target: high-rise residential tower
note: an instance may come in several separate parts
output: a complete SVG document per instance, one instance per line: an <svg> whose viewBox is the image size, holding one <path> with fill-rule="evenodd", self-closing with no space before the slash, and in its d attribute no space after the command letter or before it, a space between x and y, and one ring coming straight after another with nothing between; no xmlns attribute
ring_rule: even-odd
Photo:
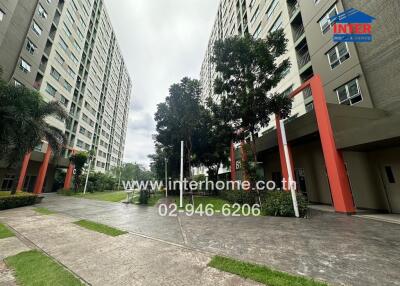
<svg viewBox="0 0 400 286"><path fill-rule="evenodd" d="M345 171L350 189L351 204L356 208L374 209L400 213L400 130L398 126L400 122L400 73L398 72L400 64L400 21L397 16L400 11L400 2L395 0L384 1L368 0L362 1L344 0L221 0L201 71L201 79L203 90L203 97L214 96L213 85L216 74L211 59L213 46L216 40L235 35L242 35L247 32L257 38L265 38L267 34L281 27L288 41L288 50L284 58L290 58L291 67L274 91L288 94L317 75L321 79L338 154L343 158ZM332 205L338 209L332 197L332 178L328 175L326 162L316 118L313 95L309 86L295 97L291 118L286 121L287 136L292 150L296 181L299 189L313 202ZM374 20L372 24L372 42L363 43L341 42L333 42L333 26L332 17L340 13L353 8L359 11L364 19L369 17ZM266 179L281 181L283 170L280 161L275 117L271 117L271 124L260 132L257 145L261 169ZM352 207L343 212L353 212Z"/></svg>
<svg viewBox="0 0 400 286"><path fill-rule="evenodd" d="M47 177L44 186L45 191L51 190L52 178L55 168L64 168L69 165L66 158L72 150L95 150L95 156L92 167L97 171L104 172L122 164L124 152L132 84L103 0L40 0L28 1L18 0L12 1L0 0L0 63L3 79L16 85L21 85L38 90L46 101L58 100L68 112L68 118L64 121L54 117L48 119L52 125L65 132L68 140L63 158L57 158L50 160ZM44 143L31 154L24 189L32 190L38 175L38 168L42 168L48 144ZM0 172L0 181L3 189L9 187L14 178L12 172L3 168Z"/></svg>

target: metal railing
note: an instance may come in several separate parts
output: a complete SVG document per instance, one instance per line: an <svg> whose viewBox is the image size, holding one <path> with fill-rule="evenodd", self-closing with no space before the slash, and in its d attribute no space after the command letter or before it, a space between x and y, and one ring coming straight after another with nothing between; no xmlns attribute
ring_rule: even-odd
<svg viewBox="0 0 400 286"><path fill-rule="evenodd" d="M305 67L304 66L308 63L309 63L311 59L310 60L310 55L308 51L308 50L303 54L298 56L298 62L299 68Z"/></svg>
<svg viewBox="0 0 400 286"><path fill-rule="evenodd" d="M292 18L293 15L299 10L300 10L300 7L298 1L295 1L295 3L291 4L288 3L288 7L289 13L290 18Z"/></svg>
<svg viewBox="0 0 400 286"><path fill-rule="evenodd" d="M293 28L293 32L294 42L295 42L304 34L305 30L303 25L301 25Z"/></svg>

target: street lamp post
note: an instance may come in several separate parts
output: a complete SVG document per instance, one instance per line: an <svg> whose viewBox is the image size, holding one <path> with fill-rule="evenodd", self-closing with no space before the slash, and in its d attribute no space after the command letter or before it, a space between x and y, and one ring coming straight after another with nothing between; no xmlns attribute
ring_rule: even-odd
<svg viewBox="0 0 400 286"><path fill-rule="evenodd" d="M165 158L165 196L168 197L168 175L167 170L168 160L169 159Z"/></svg>

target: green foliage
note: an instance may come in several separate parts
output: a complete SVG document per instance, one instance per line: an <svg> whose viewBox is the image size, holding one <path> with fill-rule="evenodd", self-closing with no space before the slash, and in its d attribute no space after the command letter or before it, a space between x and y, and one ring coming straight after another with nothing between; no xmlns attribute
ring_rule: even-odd
<svg viewBox="0 0 400 286"><path fill-rule="evenodd" d="M272 192L268 192L263 200L263 206L262 211L264 215L278 216L287 217L293 217L295 216L291 194L290 192L278 191L274 191ZM305 197L301 194L297 194L297 199L300 217L304 217L306 215L308 208L308 203Z"/></svg>
<svg viewBox="0 0 400 286"><path fill-rule="evenodd" d="M70 189L66 189L62 188L64 189L59 189L57 192L59 195L70 196L74 195L73 190Z"/></svg>
<svg viewBox="0 0 400 286"><path fill-rule="evenodd" d="M261 283L265 285L272 286L327 286L327 284L320 282L304 277L291 275L283 272L273 270L267 267L262 265L254 264L236 260L235 259L219 256L214 256L208 265L209 267L213 267L220 270L238 275L246 279L250 279Z"/></svg>
<svg viewBox="0 0 400 286"><path fill-rule="evenodd" d="M56 101L50 102L45 102L42 97L37 91L21 86L17 87L12 84L8 84L0 80L0 160L5 160L9 165L14 165L16 173L16 178L18 178L22 160L25 154L31 151L43 141L41 140L46 140L55 154L59 154L66 139L64 133L60 130L48 124L46 120L51 116L65 119L67 114L63 107ZM12 188L16 190L17 179Z"/></svg>
<svg viewBox="0 0 400 286"><path fill-rule="evenodd" d="M126 163L119 167L114 168L111 170L111 174L116 178L121 178L121 181L128 181L132 180L141 181L148 181L154 179L155 175L152 171L146 170L147 169L143 166L137 163Z"/></svg>
<svg viewBox="0 0 400 286"><path fill-rule="evenodd" d="M7 195L1 195L0 198L0 210L10 209L15 208L32 205L36 204L37 196L32 194L26 193L18 193L14 195L11 194Z"/></svg>
<svg viewBox="0 0 400 286"><path fill-rule="evenodd" d="M89 157L89 153L84 151L82 151L71 155L70 160L74 165L75 167L75 172L74 179L75 177L74 184L74 188L75 192L77 192L79 188L81 183L81 179L83 171L85 165L88 161Z"/></svg>
<svg viewBox="0 0 400 286"><path fill-rule="evenodd" d="M247 191L240 189L236 189L234 190L226 190L221 192L221 197L233 204L233 203L246 204L252 205L257 204L259 203L258 198L258 193L253 190Z"/></svg>
<svg viewBox="0 0 400 286"><path fill-rule="evenodd" d="M150 194L148 190L140 190L139 197L139 204L142 205L147 205L149 202Z"/></svg>
<svg viewBox="0 0 400 286"><path fill-rule="evenodd" d="M283 79L285 71L290 67L290 62L286 59L278 63L278 58L285 54L287 42L281 29L268 35L266 39L255 39L249 33L244 36L237 36L220 40L215 43L213 61L219 74L214 83L215 93L219 95L219 102L214 104L213 109L221 111L216 113L220 115L223 121L228 122L236 130L241 132L236 132L236 141L243 140L246 134L250 134L254 145L252 149L254 162L257 162L255 143L257 135L261 128L268 126L270 120L270 116L274 113L280 114L283 118L290 113L292 103L290 98L275 94L270 91Z"/></svg>
<svg viewBox="0 0 400 286"><path fill-rule="evenodd" d="M110 174L106 174L99 172L95 172L97 173L90 173L88 180L88 182L87 191L92 193L95 192L99 192L115 190L117 186L119 180Z"/></svg>
<svg viewBox="0 0 400 286"><path fill-rule="evenodd" d="M55 286L53 285L62 286L78 286L83 285L80 280L48 256L36 250L30 250L32 251L23 252L11 257L6 258L5 262L7 266L14 270L18 285L29 286Z"/></svg>

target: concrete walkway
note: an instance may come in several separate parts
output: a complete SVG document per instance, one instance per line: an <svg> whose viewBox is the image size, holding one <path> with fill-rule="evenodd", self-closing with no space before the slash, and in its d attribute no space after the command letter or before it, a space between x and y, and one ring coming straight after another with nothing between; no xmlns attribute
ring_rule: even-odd
<svg viewBox="0 0 400 286"><path fill-rule="evenodd" d="M251 281L245 280L237 276L222 272L206 266L211 258L210 254L194 250L174 244L130 234L123 235L118 237L112 237L82 228L72 223L77 220L72 217L60 214L54 215L39 215L30 208L0 212L0 220L12 227L16 233L29 243L40 249L58 261L88 284L101 286L112 285L212 285L260 285ZM9 255L7 248L0 246L0 255L5 256Z"/></svg>
<svg viewBox="0 0 400 286"><path fill-rule="evenodd" d="M310 219L275 218L269 217L187 217L183 214L178 217L159 217L157 208L111 203L66 197L50 196L45 199L41 206L63 213L44 220L37 216L18 215L14 218L11 212L0 212L0 220L5 220L16 226L24 233L43 247L49 247L57 257L62 254L68 265L80 265L79 270L87 277L95 269L103 271L107 268L92 268L87 262L108 264L109 258L97 262L92 256L93 248L106 253L116 248L117 253L123 257L124 244L133 243L128 249L134 249L140 253L130 259L139 261L143 272L145 268L152 273L154 267L159 269L158 256L163 253L165 247L180 252L177 258L167 255L165 263L170 259L177 259L186 265L184 269L176 268L171 272L162 274L167 276L170 274L177 279L178 273L189 272L204 273L211 270L203 267L213 252L249 261L258 262L277 269L295 274L306 275L338 285L400 285L400 225L393 224L328 213L314 212ZM93 239L93 245L78 247L82 239L76 242L76 237L70 237L69 231L77 231L76 226L70 224L71 217L84 218L110 225L131 232L131 234L107 240L109 245L104 245ZM54 219L49 234L45 229L38 231L37 226L44 227ZM202 253L179 247L173 244L182 245L207 252ZM73 253L79 257L84 253L86 263L80 263L81 258L77 260ZM192 285L179 282L165 285ZM68 228L57 228L60 221ZM80 237L89 239L84 230ZM146 253L157 258L146 258ZM113 263L119 262L116 257ZM142 262L149 263L145 267ZM152 247L146 248L149 243Z"/></svg>

